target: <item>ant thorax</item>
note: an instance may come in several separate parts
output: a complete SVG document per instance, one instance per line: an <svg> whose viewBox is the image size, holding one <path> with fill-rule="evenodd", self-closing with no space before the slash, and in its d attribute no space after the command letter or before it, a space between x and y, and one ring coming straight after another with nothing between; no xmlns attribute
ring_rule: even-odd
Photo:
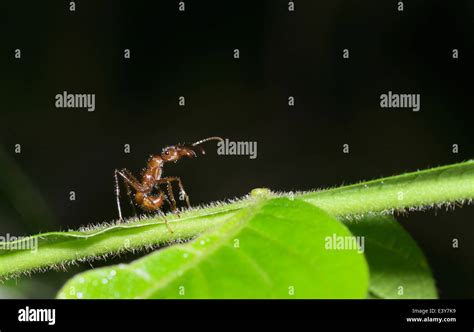
<svg viewBox="0 0 474 332"><path fill-rule="evenodd" d="M162 174L163 163L164 163L162 159L159 155L155 155L150 158L147 164L147 168L143 171L142 176L142 186L145 191L150 192L156 184L156 181L160 179Z"/></svg>
<svg viewBox="0 0 474 332"><path fill-rule="evenodd" d="M148 169L155 168L162 168L164 162L160 155L151 155L147 163L147 167Z"/></svg>

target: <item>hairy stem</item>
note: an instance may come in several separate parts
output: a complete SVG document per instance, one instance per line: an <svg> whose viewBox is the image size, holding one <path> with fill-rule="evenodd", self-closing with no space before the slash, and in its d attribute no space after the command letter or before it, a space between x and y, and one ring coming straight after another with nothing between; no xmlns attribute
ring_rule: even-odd
<svg viewBox="0 0 474 332"><path fill-rule="evenodd" d="M450 165L336 188L312 192L292 194L286 193L273 193L265 189L254 189L249 196L231 203L219 203L182 212L180 217L171 214L166 217L174 232L169 232L160 216L141 220L132 220L125 224L114 225L100 225L82 231L54 232L41 234L15 241L0 243L0 276L7 277L26 272L56 267L73 262L98 258L123 251L151 247L177 241L189 239L205 231L222 224L236 212L262 199L277 196L286 196L302 199L319 207L330 213L343 218L361 215L368 213L388 213L396 210L419 209L441 205L449 205L458 202L469 201L474 198L474 161ZM37 240L37 251L15 250L27 243L34 244Z"/></svg>
<svg viewBox="0 0 474 332"><path fill-rule="evenodd" d="M53 232L37 235L3 244L0 248L6 248L0 251L0 276L11 276L27 271L32 271L44 268L50 268L63 267L64 263L101 258L106 255L152 247L187 240L205 231L222 224L236 212L230 211L216 213L203 217L196 215L178 218L171 216L167 217L172 232L169 231L164 222L162 217L156 217L140 221L101 227L91 230L63 232ZM25 250L14 250L21 248Z"/></svg>
<svg viewBox="0 0 474 332"><path fill-rule="evenodd" d="M457 202L469 201L474 198L474 160L466 162L389 177L347 186L311 193L302 194L301 198L320 207L330 213L340 216L347 216L374 213L392 212L396 210L405 210L429 208L438 205L450 205Z"/></svg>

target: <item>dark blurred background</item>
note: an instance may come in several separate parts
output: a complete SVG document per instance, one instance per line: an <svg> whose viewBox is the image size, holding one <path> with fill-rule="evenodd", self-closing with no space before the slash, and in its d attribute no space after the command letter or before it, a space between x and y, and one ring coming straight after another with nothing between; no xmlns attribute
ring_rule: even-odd
<svg viewBox="0 0 474 332"><path fill-rule="evenodd" d="M254 161L244 156L216 156L212 143L205 157L165 166L165 174L181 176L193 204L243 196L255 187L266 187L276 190L303 190L345 184L469 159L473 157L472 110L472 80L474 3L470 1L404 1L404 12L397 11L397 1L295 1L295 12L288 12L288 1L233 1L185 0L186 12L178 12L178 1L76 1L76 12L69 11L69 1L2 1L0 8L1 45L0 60L1 107L0 122L0 232L22 235L108 221L117 217L113 185L113 169L126 167L138 175L150 153L158 153L165 146L216 135L232 139L258 142L258 157ZM434 211L415 213L399 218L427 255L442 298L474 298L474 207L466 206L453 212ZM3 296L50 296L71 273L90 266L80 266L65 274L51 272L18 282ZM389 90L399 93L421 93L421 111L379 108L379 96ZM96 111L55 108L55 95L63 92L96 94ZM186 96L185 108L178 105L178 96ZM452 238L459 238L460 248L452 249ZM295 96L295 107L288 107L288 96ZM344 154L341 147L346 143L350 145L350 154ZM459 59L452 59L452 48L459 49ZM240 49L240 59L233 59L233 49ZM131 154L124 154L124 144L131 144ZM69 191L76 191L76 201L69 201ZM342 57L344 47L350 50L349 60ZM125 48L131 49L131 59L124 59ZM14 51L21 48L21 59L14 59ZM452 153L452 144L459 144L459 154ZM15 144L21 144L22 154L15 154ZM19 287L25 292L17 295Z"/></svg>

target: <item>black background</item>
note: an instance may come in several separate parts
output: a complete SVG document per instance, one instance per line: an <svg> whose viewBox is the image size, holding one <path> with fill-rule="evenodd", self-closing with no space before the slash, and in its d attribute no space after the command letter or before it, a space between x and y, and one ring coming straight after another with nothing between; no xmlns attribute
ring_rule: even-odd
<svg viewBox="0 0 474 332"><path fill-rule="evenodd" d="M472 80L474 4L470 1L404 1L405 12L397 12L397 1L296 1L296 12L287 12L288 1L207 1L187 0L185 13L178 12L178 1L76 1L76 12L69 12L69 1L1 2L0 7L1 36L0 57L1 110L0 117L0 231L20 235L59 229L66 229L117 218L113 186L113 169L125 167L138 175L150 153L160 152L164 146L217 135L233 140L258 141L258 158L253 160L243 156L216 156L210 143L206 157L166 166L164 174L181 176L193 205L242 196L255 187L267 187L273 190L306 190L350 183L470 159L473 155L471 90ZM473 206L466 206L447 213L441 210L410 214L399 218L424 251L431 265L442 298L474 298ZM421 93L421 110L417 113L407 109L380 109L379 96L389 90L399 93ZM55 95L66 90L71 93L93 93L97 96L95 113L79 109L58 109L54 107ZM186 107L179 107L177 98L182 95L186 97ZM291 95L297 99L294 107L288 107L287 98ZM459 239L460 247L454 250L451 245L453 237ZM14 144L22 144L22 154L14 154ZM16 47L21 49L22 60L13 58ZM123 59L124 48L131 49L131 59ZM342 59L343 48L350 49L350 59ZM342 154L343 143L350 144L350 154ZM459 59L452 59L452 48L459 48ZM240 49L240 60L233 59L234 48ZM131 154L123 153L124 144L131 144ZM459 154L452 154L452 144L459 144ZM76 201L69 201L70 190L76 191Z"/></svg>

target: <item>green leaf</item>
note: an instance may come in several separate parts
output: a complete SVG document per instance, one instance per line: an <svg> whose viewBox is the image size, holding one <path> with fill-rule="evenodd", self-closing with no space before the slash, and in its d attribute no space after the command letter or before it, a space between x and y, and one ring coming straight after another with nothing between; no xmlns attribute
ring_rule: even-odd
<svg viewBox="0 0 474 332"><path fill-rule="evenodd" d="M396 299L423 299L438 298L434 280L427 261L421 250L413 239L392 216L378 216L365 217L356 221L345 221L346 225L354 235L364 237L365 255L369 265L370 275L369 293L371 298Z"/></svg>
<svg viewBox="0 0 474 332"><path fill-rule="evenodd" d="M157 251L131 263L92 270L78 275L66 283L58 294L58 298L366 298L368 285L368 269L363 255L355 248L351 250L327 250L325 246L327 237L352 235L343 224L322 210L303 201L277 198L270 200L264 200L236 213L224 224L213 231L204 234L186 245L177 245Z"/></svg>

